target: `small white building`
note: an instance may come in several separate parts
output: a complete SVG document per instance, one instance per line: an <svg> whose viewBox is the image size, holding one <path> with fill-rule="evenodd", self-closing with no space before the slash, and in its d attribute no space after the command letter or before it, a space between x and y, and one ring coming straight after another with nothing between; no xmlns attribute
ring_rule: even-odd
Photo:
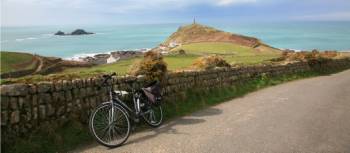
<svg viewBox="0 0 350 153"><path fill-rule="evenodd" d="M169 45L170 48L174 48L175 47L180 46L182 45L175 42L170 42Z"/></svg>
<svg viewBox="0 0 350 153"><path fill-rule="evenodd" d="M107 60L107 63L112 63L117 62L120 58L121 57L115 58L111 55Z"/></svg>

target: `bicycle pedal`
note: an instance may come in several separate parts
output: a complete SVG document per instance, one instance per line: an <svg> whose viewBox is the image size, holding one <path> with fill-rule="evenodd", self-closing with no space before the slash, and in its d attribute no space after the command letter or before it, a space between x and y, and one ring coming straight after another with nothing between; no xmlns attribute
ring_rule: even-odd
<svg viewBox="0 0 350 153"><path fill-rule="evenodd" d="M140 121L140 119L134 119L135 124L136 123L139 123Z"/></svg>

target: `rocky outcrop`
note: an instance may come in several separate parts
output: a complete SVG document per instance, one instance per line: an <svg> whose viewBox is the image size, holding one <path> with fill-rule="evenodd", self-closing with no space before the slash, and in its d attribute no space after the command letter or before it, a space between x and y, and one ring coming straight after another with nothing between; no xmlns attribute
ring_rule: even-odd
<svg viewBox="0 0 350 153"><path fill-rule="evenodd" d="M142 52L138 51L114 51L116 52L111 52L111 55L115 58L123 59L127 59L141 55L142 55Z"/></svg>
<svg viewBox="0 0 350 153"><path fill-rule="evenodd" d="M65 33L61 31L59 31L54 34L56 35L65 35Z"/></svg>
<svg viewBox="0 0 350 153"><path fill-rule="evenodd" d="M89 56L81 58L82 61L94 64L101 65L99 64L104 64L116 62L119 60L127 59L131 58L136 57L143 54L143 52L137 51L115 51L108 54L97 54L93 56Z"/></svg>
<svg viewBox="0 0 350 153"><path fill-rule="evenodd" d="M81 29L77 29L71 33L67 34L63 33L65 32L59 31L54 34L60 36L73 35L84 35L95 34L91 32L86 32L85 30Z"/></svg>
<svg viewBox="0 0 350 153"><path fill-rule="evenodd" d="M73 35L84 35L93 34L95 33L87 32L86 31L82 29L78 29L74 31L70 34Z"/></svg>

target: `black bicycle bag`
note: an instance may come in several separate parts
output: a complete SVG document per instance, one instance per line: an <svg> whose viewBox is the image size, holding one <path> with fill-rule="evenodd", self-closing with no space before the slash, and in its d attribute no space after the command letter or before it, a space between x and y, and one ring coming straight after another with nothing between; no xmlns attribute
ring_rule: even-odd
<svg viewBox="0 0 350 153"><path fill-rule="evenodd" d="M142 90L147 98L150 104L155 105L159 105L162 99L161 94L161 90L160 83L156 81L154 82L153 82L144 88L142 88Z"/></svg>

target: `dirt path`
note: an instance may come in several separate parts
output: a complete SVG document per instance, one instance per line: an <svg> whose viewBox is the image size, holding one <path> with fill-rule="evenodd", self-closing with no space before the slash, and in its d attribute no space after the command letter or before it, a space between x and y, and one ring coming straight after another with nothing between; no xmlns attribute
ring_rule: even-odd
<svg viewBox="0 0 350 153"><path fill-rule="evenodd" d="M35 74L41 71L44 63L43 64L43 59L41 57L37 56L35 56L39 62L39 64L35 71L32 73Z"/></svg>
<svg viewBox="0 0 350 153"><path fill-rule="evenodd" d="M140 153L194 153L233 152L346 152L350 152L350 70L336 74L291 82L261 90L216 106L192 114L175 120L168 123L157 129L150 129L130 136L129 140L122 147L110 149L96 144L75 152L95 153L93 152Z"/></svg>

